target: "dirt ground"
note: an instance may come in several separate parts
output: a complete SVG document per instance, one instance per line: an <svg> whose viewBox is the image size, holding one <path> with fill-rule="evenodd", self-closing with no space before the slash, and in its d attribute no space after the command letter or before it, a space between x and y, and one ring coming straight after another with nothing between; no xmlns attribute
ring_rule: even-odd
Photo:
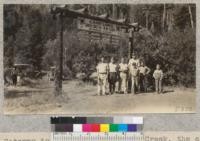
<svg viewBox="0 0 200 141"><path fill-rule="evenodd" d="M165 93L161 94L157 94L153 92L136 94L117 94L101 96L96 95L97 87L91 84L87 84L77 80L63 82L63 95L56 97L53 94L54 87L53 82L50 82L41 80L37 85L33 87L17 86L5 86L4 93L5 94L4 101L4 113L7 114L92 114L122 114L145 113L195 113L196 98L195 89L190 88L164 87Z"/></svg>

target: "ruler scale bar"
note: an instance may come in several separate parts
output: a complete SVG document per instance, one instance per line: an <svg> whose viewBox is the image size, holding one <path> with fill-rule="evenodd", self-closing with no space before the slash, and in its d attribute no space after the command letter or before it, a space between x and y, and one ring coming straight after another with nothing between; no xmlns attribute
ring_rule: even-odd
<svg viewBox="0 0 200 141"><path fill-rule="evenodd" d="M141 140L143 139L143 135L140 133L109 133L90 133L92 134L85 133L79 134L81 133L52 133L52 141L128 141Z"/></svg>

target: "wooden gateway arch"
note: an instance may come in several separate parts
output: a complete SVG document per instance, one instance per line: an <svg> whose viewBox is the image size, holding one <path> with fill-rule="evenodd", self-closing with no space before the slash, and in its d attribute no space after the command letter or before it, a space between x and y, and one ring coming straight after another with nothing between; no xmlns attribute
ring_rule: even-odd
<svg viewBox="0 0 200 141"><path fill-rule="evenodd" d="M103 36L108 39L108 36L110 40L109 42L114 45L118 44L119 38L119 37L125 35L123 34L128 34L129 42L129 50L128 54L129 58L130 58L133 51L133 38L134 32L135 32L139 31L140 27L137 23L131 23L127 20L129 19L124 19L116 20L109 18L108 14L100 15L101 16L96 16L89 14L88 8L84 8L79 10L73 10L66 7L68 6L63 5L59 6L51 7L51 14L53 14L53 16L57 16L59 17L60 27L60 47L58 51L59 59L60 60L57 60L56 70L55 81L55 95L61 95L62 93L62 86L63 66L63 41L64 21L63 19L67 17L77 19L77 28L84 32L96 33L100 33L100 36L95 36L96 41L97 40L104 38ZM90 34L90 37L94 35Z"/></svg>

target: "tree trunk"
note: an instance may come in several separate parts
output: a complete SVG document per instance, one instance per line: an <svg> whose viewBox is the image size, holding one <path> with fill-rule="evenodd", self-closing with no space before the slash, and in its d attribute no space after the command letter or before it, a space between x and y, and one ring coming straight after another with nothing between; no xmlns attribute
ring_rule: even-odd
<svg viewBox="0 0 200 141"><path fill-rule="evenodd" d="M135 12L136 14L135 9L133 5L130 5L129 16L131 24L132 23L136 22L135 21Z"/></svg>
<svg viewBox="0 0 200 141"><path fill-rule="evenodd" d="M190 21L192 29L194 28L194 23L192 14L191 7L192 6L188 5L188 8L190 16Z"/></svg>
<svg viewBox="0 0 200 141"><path fill-rule="evenodd" d="M166 5L164 3L163 12L162 25L162 31L164 32L165 25L166 13Z"/></svg>
<svg viewBox="0 0 200 141"><path fill-rule="evenodd" d="M116 19L116 8L115 4L112 4L112 15L113 19Z"/></svg>
<svg viewBox="0 0 200 141"><path fill-rule="evenodd" d="M148 30L149 20L149 11L147 9L145 14L146 16L146 27Z"/></svg>
<svg viewBox="0 0 200 141"><path fill-rule="evenodd" d="M173 29L173 13L174 12L170 11L169 16L168 29L168 31L172 31Z"/></svg>
<svg viewBox="0 0 200 141"><path fill-rule="evenodd" d="M167 28L169 25L169 18L170 14L168 9L166 12L166 22Z"/></svg>

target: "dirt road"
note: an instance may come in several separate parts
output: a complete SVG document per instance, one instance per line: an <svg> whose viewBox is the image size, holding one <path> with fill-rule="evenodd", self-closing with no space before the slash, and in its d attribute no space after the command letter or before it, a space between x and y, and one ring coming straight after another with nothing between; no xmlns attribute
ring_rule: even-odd
<svg viewBox="0 0 200 141"><path fill-rule="evenodd" d="M133 94L117 94L101 96L96 96L96 86L78 81L67 81L63 83L63 95L59 97L55 98L53 94L53 83L42 83L34 88L26 87L17 87L9 86L5 88L4 113L7 114L119 114L142 113L191 113L195 112L195 97L196 99L195 89L187 88L173 88L165 87L166 93L162 94L150 93L143 93L135 95Z"/></svg>

